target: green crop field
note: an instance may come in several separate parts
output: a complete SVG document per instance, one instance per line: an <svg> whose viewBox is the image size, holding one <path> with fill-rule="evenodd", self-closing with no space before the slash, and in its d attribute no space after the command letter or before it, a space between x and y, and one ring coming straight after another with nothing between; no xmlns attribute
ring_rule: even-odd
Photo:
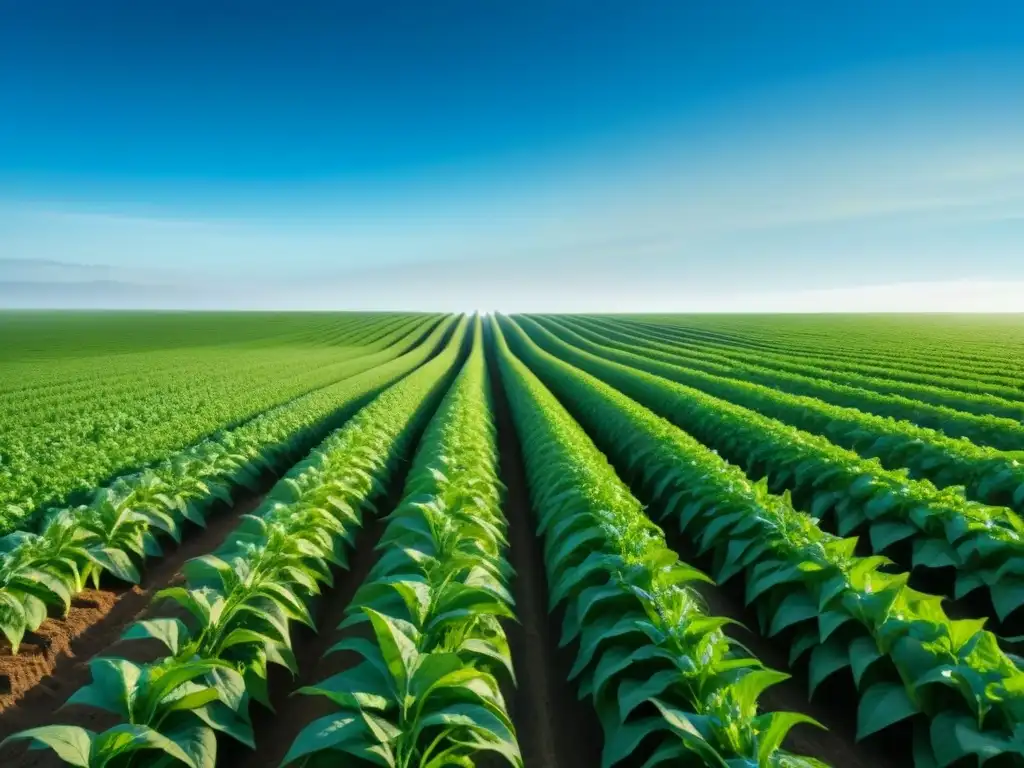
<svg viewBox="0 0 1024 768"><path fill-rule="evenodd" d="M407 313L188 313L6 312L0 323L0 766L68 765L100 768L298 766L642 768L703 766L707 768L1020 768L1024 758L1024 327L1015 316L512 315L467 316Z"/></svg>

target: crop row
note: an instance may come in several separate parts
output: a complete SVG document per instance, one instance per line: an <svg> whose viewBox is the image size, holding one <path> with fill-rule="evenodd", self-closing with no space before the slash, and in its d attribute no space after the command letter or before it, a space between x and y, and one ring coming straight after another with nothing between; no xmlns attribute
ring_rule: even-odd
<svg viewBox="0 0 1024 768"><path fill-rule="evenodd" d="M502 512L496 448L481 337L478 329L469 359L427 427L405 485L403 498L391 514L378 547L382 554L347 608L341 639L326 653L351 652L353 659L339 672L298 692L327 698L336 706L335 711L308 724L294 742L283 763L290 764L311 755L346 754L396 768L439 768L450 765L473 765L481 753L495 753L514 766L523 766L501 689L515 681L510 650L500 620L514 617L508 583L511 572L504 555L506 526Z"/></svg>
<svg viewBox="0 0 1024 768"><path fill-rule="evenodd" d="M864 434L888 435L894 432L912 434L915 439L941 444L953 450L958 446L980 447L957 437L963 437L1000 451L1019 451L1024 444L1024 425L1010 419L957 412L901 398L877 395L865 391L842 387L827 381L808 379L791 393L787 384L770 373L760 381L757 375L748 376L744 370L710 363L628 341L617 340L568 323L543 320L545 326L576 335L602 347L602 354L614 358L622 352L678 369L676 376L685 378L685 382L744 404L756 403L759 408L763 402L780 418L812 424L819 430L829 429L838 441L859 441L865 446ZM885 401L886 405L873 406L868 401ZM849 398L843 392L850 389Z"/></svg>
<svg viewBox="0 0 1024 768"><path fill-rule="evenodd" d="M543 545L552 609L564 608L562 643L576 645L576 662L571 674L578 682L580 696L590 696L604 729L603 767L615 765L642 748L646 766L696 764L711 766L752 765L809 768L823 763L784 752L780 747L791 726L811 719L792 712L757 712L760 693L788 676L768 669L730 642L722 631L727 620L705 614L698 596L686 585L708 578L683 562L666 547L662 532L646 518L641 504L633 497L583 431L538 379L512 355L496 328L501 373L523 450L531 496Z"/></svg>
<svg viewBox="0 0 1024 768"><path fill-rule="evenodd" d="M650 373L608 360L571 346L527 319L519 321L541 347L594 375L681 427L747 470L754 477L767 476L774 489L793 488L799 506L818 518L834 517L836 528L843 536L866 528L873 550L878 553L907 538L913 546L912 566L925 569L956 568L955 594L960 597L979 587L988 587L998 615L1003 619L1024 603L1024 591L1016 574L1024 568L1024 523L1010 508L990 507L966 500L956 488L940 491L926 481L909 480L905 472L885 470L876 460L866 460L815 435L809 434L745 408Z"/></svg>
<svg viewBox="0 0 1024 768"><path fill-rule="evenodd" d="M329 348L304 352L297 348L252 351L230 350L204 350L174 355L177 365L170 371L147 371L144 362L133 359L119 378L90 385L65 372L74 383L73 395L60 390L39 401L35 393L17 393L0 402L0 420L6 425L0 440L0 507L10 517L56 503L68 503L74 493L106 481L111 476L157 460L220 429L230 429L261 412L344 378L360 360L381 353L395 355L425 330L407 321L381 336L371 335L365 347Z"/></svg>
<svg viewBox="0 0 1024 768"><path fill-rule="evenodd" d="M1018 376L1010 375L1005 364L980 365L976 363L965 365L962 360L956 359L943 362L932 355L927 360L914 360L904 348L900 354L886 354L876 351L866 352L864 356L838 349L829 351L803 345L796 347L776 343L742 347L735 342L695 337L683 329L595 317L620 330L673 345L688 351L746 363L751 363L821 378L842 379L850 373L856 386L888 392L901 381L964 392L988 393L1019 402L1024 396L1024 369L1018 371Z"/></svg>
<svg viewBox="0 0 1024 768"><path fill-rule="evenodd" d="M9 738L49 746L67 763L88 768L101 768L121 757L142 750L158 750L155 766L183 763L191 768L211 768L215 763L217 731L254 747L249 704L254 700L269 707L268 663L297 670L291 646L291 622L314 624L308 605L324 584L332 585L334 569L346 567L347 555L366 512L389 484L419 429L444 392L462 352L466 326L463 321L442 353L386 390L280 480L254 515L248 515L215 553L190 560L184 568L185 585L164 590L158 596L179 604L187 617L140 620L126 631L125 639L157 639L167 647L164 657L143 665L112 657L92 661L93 682L76 692L67 703L99 708L116 716L120 722L100 734L72 725L51 725L22 732Z"/></svg>
<svg viewBox="0 0 1024 768"><path fill-rule="evenodd" d="M948 324L928 325L916 320L888 321L882 318L848 317L830 321L818 316L798 330L792 327L792 318L777 317L769 321L751 323L749 318L740 323L723 323L720 315L713 324L691 317L681 324L678 317L668 318L656 325L677 335L757 351L812 354L817 353L844 359L851 357L878 360L884 366L898 368L905 360L960 369L962 377L969 377L978 370L1024 375L1019 358L1020 344L1012 318L1002 321L992 318L973 323L963 323L965 318L961 317Z"/></svg>
<svg viewBox="0 0 1024 768"><path fill-rule="evenodd" d="M951 390L943 390L942 402L936 402L939 398L921 398L911 385L900 382L888 382L885 387L868 386L862 382L853 382L819 371L786 372L764 362L741 361L699 350L691 350L649 339L642 335L607 326L597 326L591 322L568 318L560 321L578 332L597 334L603 343L618 348L625 348L658 359L710 373L751 382L795 394L816 397L833 404L855 408L878 415L907 420L923 426L941 430L952 437L964 437L982 443L997 441L1003 448L1016 436L1016 445L1023 444L1017 430L1024 415L1024 402L966 393L954 396ZM1011 431L1005 436L996 429L1000 424ZM1024 399L1024 391L1018 390L1018 396Z"/></svg>
<svg viewBox="0 0 1024 768"><path fill-rule="evenodd" d="M789 634L794 662L810 650L809 675L813 686L842 670L848 670L860 694L857 735L861 738L910 718L919 721L914 747L916 768L947 766L970 754L986 760L1000 754L1021 756L1024 747L1014 735L1024 720L1024 676L979 620L951 621L942 611L941 598L908 588L908 574L884 573L885 558L855 556L855 539L839 539L820 530L812 518L793 509L787 497L773 495L696 440L600 380L541 350L507 322L513 349L576 416L662 519L675 522L701 552L714 552L714 573L720 584L742 573L748 601L756 604L763 631L769 635Z"/></svg>
<svg viewBox="0 0 1024 768"><path fill-rule="evenodd" d="M266 362L257 353L267 350L282 352L292 346L272 337L260 343L218 344L213 341L203 345L193 346L178 344L125 354L46 359L29 362L12 362L0 369L0 402L7 403L16 398L37 398L43 404L51 399L74 398L84 400L88 392L97 388L112 392L135 379L154 383L172 373L176 367L189 366L190 356L200 353L215 355L246 357L262 367ZM403 327L410 329L425 318L396 314L392 316L374 317L353 316L335 323L334 334L326 340L320 333L305 343L303 351L307 353L332 350L338 352L350 347L366 346Z"/></svg>
<svg viewBox="0 0 1024 768"><path fill-rule="evenodd" d="M229 501L234 493L253 486L265 471L280 472L371 397L410 372L433 355L456 322L452 318L438 326L419 346L392 360L366 359L351 377L268 412L234 430L215 437L138 474L123 478L96 493L92 503L52 513L42 520L38 533L19 530L0 539L0 628L16 650L25 631L34 631L46 617L48 604L67 610L71 597L83 589L90 576L97 581L104 571L123 581L138 582L138 562L160 552L158 533L178 539L186 519L203 526L206 513L218 501Z"/></svg>
<svg viewBox="0 0 1024 768"><path fill-rule="evenodd" d="M629 351L623 344L616 350L596 341L592 335L583 336L565 326L545 325L577 346L605 357L708 392L795 426L802 430L827 437L830 441L870 458L877 457L888 468L907 468L914 477L929 479L940 487L963 485L969 498L985 503L1010 506L1024 512L1024 451L1007 452L975 445L967 440L955 439L911 423L873 416L855 409L832 406L809 397L791 396L773 389L706 374L656 359L641 350Z"/></svg>

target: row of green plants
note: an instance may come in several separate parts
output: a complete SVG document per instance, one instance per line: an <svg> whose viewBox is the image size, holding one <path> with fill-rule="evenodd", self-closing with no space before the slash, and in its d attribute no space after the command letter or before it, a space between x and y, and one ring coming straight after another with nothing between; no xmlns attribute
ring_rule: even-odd
<svg viewBox="0 0 1024 768"><path fill-rule="evenodd" d="M745 382L792 395L811 397L827 403L882 417L905 421L936 431L951 438L965 438L983 445L1010 450L1024 446L1020 421L1024 418L1024 403L1013 403L995 398L1001 405L988 401L975 404L975 410L970 412L947 405L938 405L916 399L912 392L900 393L898 384L894 384L891 392L878 392L840 381L824 372L791 373L773 369L765 363L741 362L711 355L704 350L693 352L618 329L603 327L597 330L586 321L573 318L557 318L556 322L604 345L720 378Z"/></svg>
<svg viewBox="0 0 1024 768"><path fill-rule="evenodd" d="M449 317L414 349L368 370L355 369L351 377L268 412L234 430L215 437L138 474L121 479L97 492L91 503L54 512L41 521L38 532L17 531L0 538L0 629L16 651L25 632L37 629L51 608L67 611L73 596L106 573L124 582L139 583L139 567L146 558L161 553L160 536L180 541L186 521L202 526L208 513L218 503L230 503L234 495L255 489L263 474L282 471L377 393L427 361L443 343L455 320Z"/></svg>
<svg viewBox="0 0 1024 768"><path fill-rule="evenodd" d="M219 432L234 429L257 416L400 354L427 331L424 321L405 319L386 332L357 336L365 344L343 347L274 347L257 349L205 348L106 358L97 366L108 375L92 383L78 377L71 362L54 361L70 391L63 386L16 393L0 399L0 478L0 535L23 526L24 519L43 515L48 507L83 503L95 487L169 457ZM170 358L171 368L164 370L150 363L163 357Z"/></svg>
<svg viewBox="0 0 1024 768"><path fill-rule="evenodd" d="M298 692L325 698L337 706L333 712L310 723L296 738L283 764L322 760L323 764L377 765L392 768L434 768L475 765L486 753L520 768L523 764L502 692L515 684L512 659L501 621L514 619L513 600L508 588L511 570L504 554L506 523L501 511L502 488L497 473L497 454L481 335L477 333L470 357L427 428L419 446L400 501L390 516L377 548L382 554L352 599L340 628L342 637L327 653L351 651L353 660L337 673Z"/></svg>
<svg viewBox="0 0 1024 768"><path fill-rule="evenodd" d="M823 762L784 751L782 744L793 725L813 720L797 712L760 712L757 700L765 690L789 676L767 668L722 632L729 620L709 614L692 584L709 578L683 562L666 545L662 531L647 518L642 507L580 427L530 370L513 356L495 326L500 369L523 452L538 534L543 537L551 610L564 612L562 644L575 646L575 664L571 672L581 696L592 699L604 731L603 766L609 768L629 758L647 768L662 765L700 765L716 768L821 768Z"/></svg>
<svg viewBox="0 0 1024 768"><path fill-rule="evenodd" d="M936 489L930 482L910 480L905 470L887 471L874 459L864 459L820 437L664 377L588 353L582 338L576 348L524 317L518 321L538 345L598 377L695 436L756 477L767 477L773 490L793 489L797 506L829 524L842 535L866 530L874 553L880 553L906 539L912 547L911 561L903 565L929 569L956 568L954 595L959 598L979 588L988 588L997 615L1003 620L1024 603L1024 523L1012 510L968 501L960 488Z"/></svg>
<svg viewBox="0 0 1024 768"><path fill-rule="evenodd" d="M96 354L67 358L47 358L41 361L16 363L12 366L21 377L11 378L6 368L0 381L0 407L5 417L15 413L20 398L39 398L34 401L44 405L56 399L85 400L93 389L102 387L105 391L118 392L135 387L137 381L148 384L168 375L177 367L185 366L188 374L216 376L225 372L193 370L189 362L192 355L198 352L226 355L236 352L251 352L268 349L281 352L295 347L271 336L263 340L231 344L218 343L212 339L206 345L192 346L187 343L187 331L182 330L182 338L172 340L169 346L162 348L155 343L152 349L131 354ZM325 348L368 347L388 335L403 328L411 330L420 318L396 313L390 317L365 314L339 317L330 336L322 332L295 339L303 342L307 353ZM275 358L252 354L243 362L257 370L263 370Z"/></svg>
<svg viewBox="0 0 1024 768"><path fill-rule="evenodd" d="M634 354L643 359L644 370L664 376L670 371L674 380L709 392L810 432L818 433L866 458L878 458L889 468L907 467L915 476L929 479L941 486L965 485L971 498L990 504L1013 504L1024 510L1024 449L1024 438L1008 443L1019 449L1003 451L986 444L976 444L949 429L949 422L932 429L928 424L935 421L920 414L920 403L887 414L858 402L859 392L848 402L827 395L843 388L826 380L807 379L806 391L797 391L777 380L773 373L761 378L744 369L708 364L697 359L649 347L622 334L589 332L578 324L545 323L551 331L576 333L591 343L607 348L612 358L618 353Z"/></svg>
<svg viewBox="0 0 1024 768"><path fill-rule="evenodd" d="M889 321L851 323L849 318L841 319L841 327L832 326L820 316L810 319L801 333L785 332L771 321L755 328L749 325L734 333L722 334L723 326L716 321L716 334L707 325L702 329L690 327L676 315L661 323L648 323L673 338L748 352L785 355L798 358L813 356L825 361L863 361L873 366L872 374L887 377L882 371L898 372L912 366L912 370L931 372L941 376L947 374L954 380L996 376L1006 378L1002 383L1017 387L1024 381L1024 368L999 325L976 326L974 330L953 335L936 328L924 329L919 322Z"/></svg>
<svg viewBox="0 0 1024 768"><path fill-rule="evenodd" d="M889 573L884 556L856 557L856 538L838 538L822 531L813 518L794 509L787 494L776 496L687 434L599 379L543 351L509 322L511 347L571 410L633 484L658 518L677 525L698 553L711 555L714 576L720 584L742 574L748 604L755 604L762 632L769 636L786 635L791 645L791 664L808 654L811 689L844 669L859 692L858 739L908 719L915 721L914 761L917 768L941 768L975 755L981 763L996 756L1024 760L1024 675L984 627L984 620L949 620L941 606L942 598L909 588L907 573Z"/></svg>
<svg viewBox="0 0 1024 768"><path fill-rule="evenodd" d="M272 706L267 681L270 663L298 672L290 638L294 621L314 627L310 603L325 585L331 587L335 570L347 568L347 557L366 514L375 514L374 502L384 494L417 435L450 382L463 352L466 323L461 322L450 342L440 354L381 393L278 482L255 513L243 516L241 524L214 553L193 559L183 569L185 584L163 590L156 596L183 608L185 617L150 618L135 623L125 631L124 640L159 640L167 649L161 658L141 665L116 656L95 659L91 664L92 682L72 695L66 703L98 708L116 716L121 722L100 733L69 725L49 725L20 732L6 740L27 740L37 747L50 747L67 763L85 768L126 768L141 749L157 753L147 765L210 768L215 765L218 732L255 748L249 705Z"/></svg>
<svg viewBox="0 0 1024 768"><path fill-rule="evenodd" d="M993 395L1011 401L1020 401L1024 396L1021 386L1024 376L1005 375L1005 368L988 366L977 363L965 365L961 359L941 363L933 357L926 362L913 360L904 349L897 355L880 355L876 352L866 357L857 356L850 358L842 354L825 355L823 350L773 345L760 345L752 348L715 340L693 338L666 328L614 320L606 322L607 326L662 342L684 350L710 356L722 361L751 363L812 377L838 379L862 389L880 392L899 393L904 382L961 392Z"/></svg>

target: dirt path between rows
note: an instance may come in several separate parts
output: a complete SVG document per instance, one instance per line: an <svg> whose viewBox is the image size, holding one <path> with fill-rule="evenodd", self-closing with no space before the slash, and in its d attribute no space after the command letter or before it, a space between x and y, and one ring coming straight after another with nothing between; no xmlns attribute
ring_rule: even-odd
<svg viewBox="0 0 1024 768"><path fill-rule="evenodd" d="M558 649L558 626L547 612L548 596L541 545L533 524L520 448L497 366L489 326L487 332L488 364L494 396L502 479L508 489L504 505L510 543L509 558L516 574L511 584L519 623L507 623L506 628L518 684L508 703L526 768L592 768L601 764L602 731L594 711L587 701L578 701L575 688L567 679L573 661L568 649Z"/></svg>

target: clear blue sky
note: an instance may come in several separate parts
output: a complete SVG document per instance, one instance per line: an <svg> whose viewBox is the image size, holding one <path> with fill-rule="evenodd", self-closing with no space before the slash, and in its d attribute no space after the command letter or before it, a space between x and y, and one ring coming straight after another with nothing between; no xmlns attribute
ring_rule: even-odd
<svg viewBox="0 0 1024 768"><path fill-rule="evenodd" d="M1015 2L604 2L185 2L72 2L0 0L0 281L94 279L194 286L244 273L246 302L271 304L284 295L321 304L369 301L385 306L424 302L524 306L540 295L550 309L566 294L629 304L685 302L701 297L940 280L1024 280L1024 6Z"/></svg>

